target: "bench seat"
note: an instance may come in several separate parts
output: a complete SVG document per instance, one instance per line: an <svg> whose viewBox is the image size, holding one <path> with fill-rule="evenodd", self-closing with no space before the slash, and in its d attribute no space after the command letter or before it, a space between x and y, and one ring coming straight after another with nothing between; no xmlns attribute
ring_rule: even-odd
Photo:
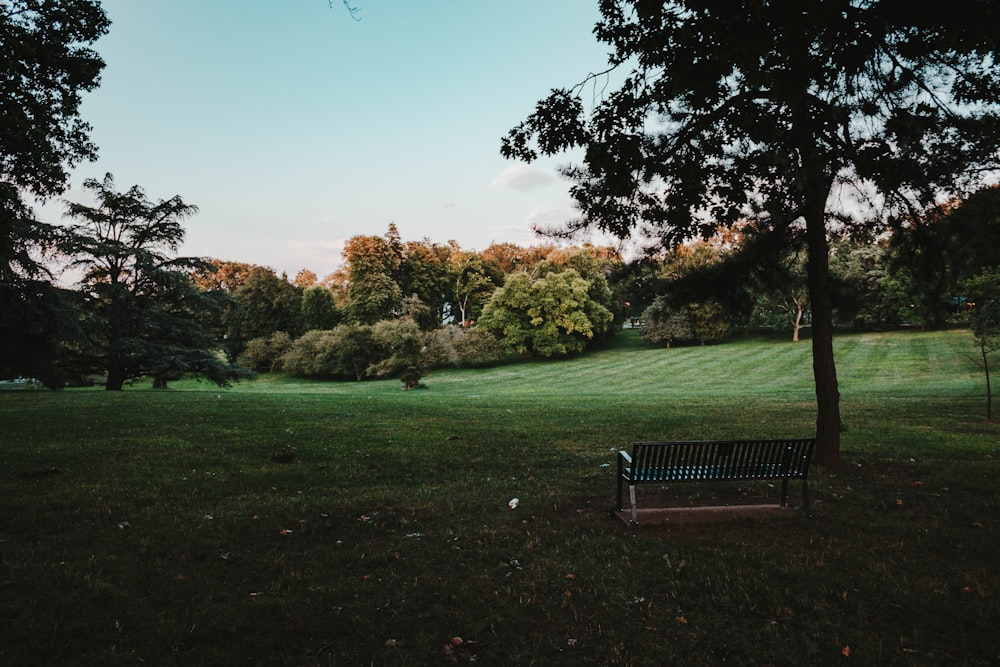
<svg viewBox="0 0 1000 667"><path fill-rule="evenodd" d="M621 512L624 486L628 485L632 523L637 522L636 489L637 484L694 481L759 480L782 480L781 504L787 506L787 488L789 479L802 480L803 510L809 514L809 503L807 479L808 469L815 443L815 438L794 439L720 440L692 441L642 441L633 443L631 453L620 449L618 457L617 506Z"/></svg>

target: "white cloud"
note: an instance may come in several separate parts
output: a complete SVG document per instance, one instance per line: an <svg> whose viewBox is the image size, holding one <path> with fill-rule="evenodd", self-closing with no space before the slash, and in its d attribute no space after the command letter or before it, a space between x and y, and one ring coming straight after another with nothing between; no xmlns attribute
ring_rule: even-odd
<svg viewBox="0 0 1000 667"><path fill-rule="evenodd" d="M538 205L527 214L526 219L533 227L537 227L546 228L556 226L561 226L569 221L579 217L579 212L570 205Z"/></svg>
<svg viewBox="0 0 1000 667"><path fill-rule="evenodd" d="M492 179L490 186L496 188L509 188L515 190L526 191L540 189L558 180L554 173L543 171L527 164L518 162L506 167L501 173Z"/></svg>
<svg viewBox="0 0 1000 667"><path fill-rule="evenodd" d="M308 241L290 240L284 241L284 245L293 250L289 260L303 263L304 268L309 268L322 277L321 271L331 272L342 263L342 252L346 242L343 238L335 241Z"/></svg>

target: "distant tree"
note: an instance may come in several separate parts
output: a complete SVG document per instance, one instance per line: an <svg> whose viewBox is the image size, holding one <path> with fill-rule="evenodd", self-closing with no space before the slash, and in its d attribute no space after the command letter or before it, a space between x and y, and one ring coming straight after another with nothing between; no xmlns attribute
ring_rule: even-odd
<svg viewBox="0 0 1000 667"><path fill-rule="evenodd" d="M889 245L888 268L892 279L908 293L912 316L916 324L930 328L941 328L946 324L950 305L950 300L958 286L950 259L952 255L955 242L964 242L953 236L947 219L954 203L943 205L932 205L924 211L912 215L893 232Z"/></svg>
<svg viewBox="0 0 1000 667"><path fill-rule="evenodd" d="M187 274L202 263L196 258L174 256L185 235L181 222L198 210L178 196L152 203L140 187L134 186L125 192L116 192L112 175L107 174L103 180L89 179L83 185L97 200L97 206L69 202L66 215L78 222L67 229L58 243L73 269L82 272L81 289L86 296L86 307L94 324L87 344L98 354L107 373L107 390L121 390L126 381L152 375L161 384L183 374L196 374L223 386L252 375L241 368L223 362L218 355L219 346L206 326L207 314L215 305L215 301L193 285Z"/></svg>
<svg viewBox="0 0 1000 667"><path fill-rule="evenodd" d="M90 46L108 31L109 22L98 0L1 0L0 5L0 201L0 377L19 375L43 377L53 386L61 386L56 365L61 340L77 327L66 292L55 288L39 257L54 244L54 228L37 220L23 197L48 198L64 191L70 169L78 163L96 158L96 147L89 138L90 128L79 116L82 94L97 88L104 62Z"/></svg>
<svg viewBox="0 0 1000 667"><path fill-rule="evenodd" d="M506 275L495 262L484 259L481 255L471 252L458 252L453 254L451 259L453 268L454 284L452 290L454 300L452 306L454 320L464 326L476 320L484 307L497 288L503 284Z"/></svg>
<svg viewBox="0 0 1000 667"><path fill-rule="evenodd" d="M343 315L337 307L332 291L324 287L316 285L306 288L303 293L301 303L303 326L304 330L330 329L340 323Z"/></svg>
<svg viewBox="0 0 1000 667"><path fill-rule="evenodd" d="M581 215L565 232L594 227L627 239L637 230L670 247L745 217L758 221L757 233L782 235L795 225L804 229L813 330L812 343L817 405L817 460L831 469L840 465L840 407L833 349L833 312L829 271L828 222L853 222L835 194L845 182L874 195L877 203L852 220L863 226L879 225L976 184L984 170L996 168L1000 134L999 3L970 0L943 12L935 1L805 0L782 2L695 0L602 0L595 35L610 46L609 71L592 75L571 89L556 89L505 137L501 150L506 157L528 160L580 148L584 164L565 168ZM587 113L582 96L591 84L602 93Z"/></svg>
<svg viewBox="0 0 1000 667"><path fill-rule="evenodd" d="M523 272L508 278L503 287L497 290L484 309L477 326L494 333L510 348L522 354L533 354L545 357L560 356L583 351L592 340L608 331L614 317L606 306L593 300L589 295L590 283L582 278L575 269L567 270L535 279Z"/></svg>
<svg viewBox="0 0 1000 667"><path fill-rule="evenodd" d="M403 294L397 282L388 275L383 273L374 273L351 282L349 293L349 303L347 311L351 321L361 324L373 324L384 319L394 319L400 315L403 301Z"/></svg>
<svg viewBox="0 0 1000 667"><path fill-rule="evenodd" d="M205 258L202 265L194 270L191 275L193 282L199 287L206 290L222 290L233 293L245 283L248 277L255 267L253 264L209 258Z"/></svg>
<svg viewBox="0 0 1000 667"><path fill-rule="evenodd" d="M294 338L303 332L302 292L285 278L277 275L270 268L254 266L242 284L232 292L236 305L227 316L229 331L226 341L232 355L239 355L249 340L268 336L278 331L284 331Z"/></svg>
<svg viewBox="0 0 1000 667"><path fill-rule="evenodd" d="M660 282L660 263L655 257L642 257L627 263L619 264L610 275L608 281L612 294L612 300L615 305L613 312L621 313L623 321L641 320L643 313L652 303L656 296L656 289Z"/></svg>
<svg viewBox="0 0 1000 667"><path fill-rule="evenodd" d="M686 306L675 306L667 299L661 296L655 299L646 309L642 315L641 337L650 342L671 347L676 343L685 343L694 342L697 338L694 330L692 314Z"/></svg>
<svg viewBox="0 0 1000 667"><path fill-rule="evenodd" d="M1000 246L983 240L1000 238L1000 186L982 188L965 198L934 205L905 219L893 232L889 248L889 268L893 281L906 289L909 296L906 306L918 324L933 328L945 326L953 322L957 297L961 295L963 283L986 269L1000 264Z"/></svg>
<svg viewBox="0 0 1000 667"><path fill-rule="evenodd" d="M987 420L992 421L992 398L990 368L990 359L993 353L1000 349L1000 266L984 271L966 281L964 287L971 300L972 313L971 328L977 345L985 375L986 385Z"/></svg>
<svg viewBox="0 0 1000 667"><path fill-rule="evenodd" d="M889 256L885 241L880 240L860 241L848 238L843 238L833 241L830 264L832 283L832 298L838 321L850 323L856 328L869 330L893 327L903 324L920 324L913 316L913 304L916 297L911 287L901 284L889 271Z"/></svg>
<svg viewBox="0 0 1000 667"><path fill-rule="evenodd" d="M591 246L551 250L542 261L535 263L531 274L537 278L569 269L575 270L588 284L588 297L594 302L600 304L609 310L613 316L617 315L613 310L614 302L607 278L612 269L608 257L599 257L596 249ZM613 333L614 329L609 326L604 333ZM620 321L617 317L612 321Z"/></svg>
<svg viewBox="0 0 1000 667"><path fill-rule="evenodd" d="M296 275L293 281L293 285L303 290L305 290L316 285L318 281L316 274L310 270L306 269L301 269Z"/></svg>
<svg viewBox="0 0 1000 667"><path fill-rule="evenodd" d="M58 289L52 284L51 275L38 259L53 244L55 237L54 228L34 221L32 213L9 184L0 183L0 267L0 378L33 377L42 380L46 386L56 388L64 385L65 375L59 368L63 340L79 335L79 321L74 306L75 298L65 290ZM4 197L3 191L10 189L10 196Z"/></svg>
<svg viewBox="0 0 1000 667"><path fill-rule="evenodd" d="M495 263L504 273L509 275L526 268L545 258L554 248L550 245L542 246L522 247L512 243L506 242L492 244L482 251L481 255L485 261Z"/></svg>
<svg viewBox="0 0 1000 667"><path fill-rule="evenodd" d="M807 260L803 250L791 247L768 269L770 288L762 293L762 305L780 311L784 316L784 324L792 331L792 342L799 342L801 330L807 325L811 309L810 304L806 265Z"/></svg>
<svg viewBox="0 0 1000 667"><path fill-rule="evenodd" d="M399 315L404 295L398 281L402 257L402 245L393 224L386 237L370 236L355 236L348 240L343 251L343 256L347 265L349 311L350 319L361 324L372 324L383 319L393 319Z"/></svg>
<svg viewBox="0 0 1000 667"><path fill-rule="evenodd" d="M416 321L423 330L430 330L440 326L448 314L447 309L454 299L453 288L455 279L450 261L451 250L448 246L433 243L426 238L422 241L406 243L400 266L400 288L405 298L416 295L427 308L425 317Z"/></svg>

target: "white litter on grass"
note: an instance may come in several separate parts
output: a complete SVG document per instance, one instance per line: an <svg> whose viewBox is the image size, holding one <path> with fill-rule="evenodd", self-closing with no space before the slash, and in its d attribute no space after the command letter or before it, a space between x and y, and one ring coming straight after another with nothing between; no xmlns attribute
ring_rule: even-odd
<svg viewBox="0 0 1000 667"><path fill-rule="evenodd" d="M508 503L508 506L511 510L516 509L519 505L519 498L515 497L516 498L512 498Z"/></svg>

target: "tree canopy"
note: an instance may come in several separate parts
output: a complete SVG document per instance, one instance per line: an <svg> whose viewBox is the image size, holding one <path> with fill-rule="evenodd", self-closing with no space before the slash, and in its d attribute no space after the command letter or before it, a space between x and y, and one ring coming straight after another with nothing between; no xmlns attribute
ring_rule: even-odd
<svg viewBox="0 0 1000 667"><path fill-rule="evenodd" d="M97 87L104 62L89 46L108 30L109 22L98 0L0 0L0 123L0 374L32 374L37 377L51 375L60 330L73 325L61 292L53 288L39 253L51 247L55 231L48 225L38 222L23 197L48 197L64 191L70 167L94 157L97 150L89 138L90 127L78 115L82 94Z"/></svg>
<svg viewBox="0 0 1000 667"><path fill-rule="evenodd" d="M216 304L211 293L196 289L187 274L202 265L200 259L175 256L185 234L180 222L198 210L185 202L178 196L152 203L138 185L119 193L110 174L101 181L89 178L83 185L98 200L95 206L69 202L67 214L79 222L66 230L59 242L60 248L70 259L70 265L82 273L81 285L87 304L86 313L90 326L86 346L99 359L97 368L107 370L107 390L121 390L125 381L151 375L161 383L185 373L195 373L223 386L250 374L219 359L217 346L207 326L209 313Z"/></svg>
<svg viewBox="0 0 1000 667"><path fill-rule="evenodd" d="M973 188L986 170L997 168L1000 143L1000 64L997 60L999 4L985 0L960 0L944 10L932 0L601 0L595 36L610 46L609 69L573 87L556 89L502 140L503 155L526 160L582 147L583 161L564 170L576 182L571 191L583 215L568 225L568 232L594 227L625 238L637 231L668 247L713 232L718 224L752 217L760 234L784 236L800 228L804 232L813 327L813 357L817 399L817 459L831 468L840 462L839 395L833 353L828 227L831 222L892 223L944 196ZM861 197L855 207L844 207L838 194L849 183ZM583 95L591 83L601 94L587 110Z"/></svg>

